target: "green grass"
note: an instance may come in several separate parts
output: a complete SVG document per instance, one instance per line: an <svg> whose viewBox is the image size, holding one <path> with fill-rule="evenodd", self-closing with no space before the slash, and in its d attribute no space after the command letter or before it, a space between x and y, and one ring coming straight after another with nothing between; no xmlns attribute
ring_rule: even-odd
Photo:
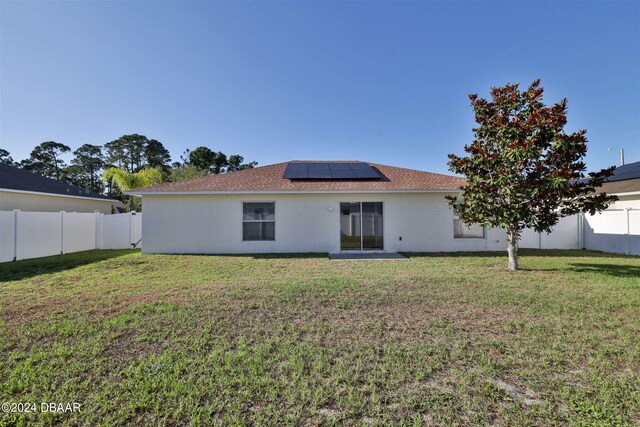
<svg viewBox="0 0 640 427"><path fill-rule="evenodd" d="M0 414L0 425L302 425L631 425L640 423L640 261L636 258L582 251L522 251L520 273L507 273L505 254L460 254L414 255L403 261L331 261L320 255L278 256L189 256L143 255L136 251L94 251L0 265L0 402L78 402L83 404L79 413Z"/></svg>

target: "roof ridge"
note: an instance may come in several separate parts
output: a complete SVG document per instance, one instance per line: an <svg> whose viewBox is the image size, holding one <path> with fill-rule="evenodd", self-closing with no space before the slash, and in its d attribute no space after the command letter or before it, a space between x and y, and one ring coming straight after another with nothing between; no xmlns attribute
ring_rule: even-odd
<svg viewBox="0 0 640 427"><path fill-rule="evenodd" d="M365 161L360 160L292 160L283 163L370 163Z"/></svg>
<svg viewBox="0 0 640 427"><path fill-rule="evenodd" d="M415 172L446 177L451 178L457 178L464 179L466 178L456 175L445 174L427 171L416 169L402 167L373 163L369 163L370 165L386 167L386 168L390 168L399 169Z"/></svg>

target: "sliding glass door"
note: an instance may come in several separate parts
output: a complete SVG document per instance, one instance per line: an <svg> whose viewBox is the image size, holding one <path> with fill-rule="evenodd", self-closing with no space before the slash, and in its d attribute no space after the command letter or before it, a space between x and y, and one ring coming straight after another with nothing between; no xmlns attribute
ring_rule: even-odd
<svg viewBox="0 0 640 427"><path fill-rule="evenodd" d="M340 203L340 216L341 250L383 250L383 206L382 202L359 202L355 203Z"/></svg>
<svg viewBox="0 0 640 427"><path fill-rule="evenodd" d="M383 250L383 211L382 202L364 202L361 204L362 210L362 244L363 250Z"/></svg>
<svg viewBox="0 0 640 427"><path fill-rule="evenodd" d="M361 250L361 220L360 203L341 203L340 206L341 246L341 250Z"/></svg>

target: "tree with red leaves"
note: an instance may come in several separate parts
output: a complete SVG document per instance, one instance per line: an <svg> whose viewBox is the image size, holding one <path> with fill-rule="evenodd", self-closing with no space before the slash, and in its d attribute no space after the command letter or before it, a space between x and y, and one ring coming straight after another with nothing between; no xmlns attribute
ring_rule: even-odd
<svg viewBox="0 0 640 427"><path fill-rule="evenodd" d="M524 228L531 228L538 232L551 232L561 217L583 212L595 213L605 209L616 197L595 191L612 174L614 167L586 176L584 160L587 150L585 130L567 134L563 129L566 124L567 100L563 100L552 106L545 106L542 101L543 89L538 78L526 91L520 91L517 83L491 89L491 102L475 94L469 95L478 127L473 129L475 140L463 149L469 155L463 158L450 153L448 163L451 171L465 176L467 181L459 197L447 196L449 204L466 224L478 223L484 226L504 228L507 232L508 270L518 270L517 244Z"/></svg>

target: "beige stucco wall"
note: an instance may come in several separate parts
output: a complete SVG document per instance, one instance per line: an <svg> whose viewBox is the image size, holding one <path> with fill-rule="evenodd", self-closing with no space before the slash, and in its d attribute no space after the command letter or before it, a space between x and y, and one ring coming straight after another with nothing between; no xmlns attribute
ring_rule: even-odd
<svg viewBox="0 0 640 427"><path fill-rule="evenodd" d="M59 196L53 196L37 194L25 193L8 192L0 190L0 211L10 211L16 209L24 211L45 212L57 212L61 211L74 212L91 212L98 211L105 214L111 214L112 210L112 205L116 206L118 205L115 201Z"/></svg>
<svg viewBox="0 0 640 427"><path fill-rule="evenodd" d="M618 200L613 203L609 208L616 209L623 209L625 208L640 209L640 194L636 194L632 195L618 195Z"/></svg>
<svg viewBox="0 0 640 427"><path fill-rule="evenodd" d="M442 193L432 194L419 193L397 194L268 194L220 195L143 195L144 220L142 225L143 253L262 253L285 252L340 252L340 202L383 202L384 217L383 222L384 248L385 252L470 251L505 250L504 232L500 230L488 230L486 238L470 239L454 239L453 214ZM262 201L275 202L275 241L242 241L242 205L248 201Z"/></svg>

